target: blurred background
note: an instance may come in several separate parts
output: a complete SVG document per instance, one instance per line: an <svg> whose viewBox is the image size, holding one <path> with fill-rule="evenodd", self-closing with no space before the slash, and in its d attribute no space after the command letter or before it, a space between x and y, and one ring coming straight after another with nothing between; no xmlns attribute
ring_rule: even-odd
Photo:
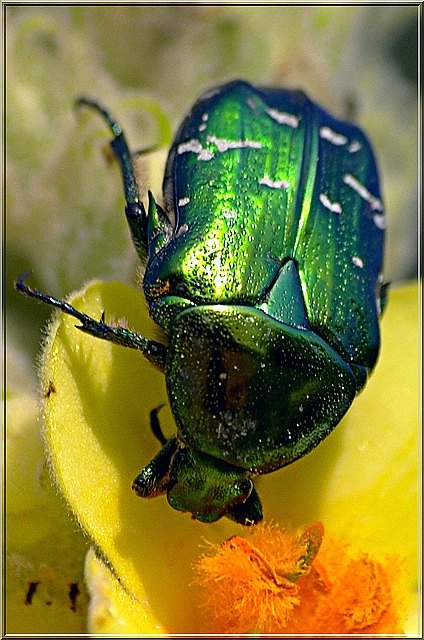
<svg viewBox="0 0 424 640"><path fill-rule="evenodd" d="M419 8L411 5L367 5L349 6L158 6L8 6L5 10L6 66L6 194L5 235L6 263L4 284L7 306L9 355L13 354L8 387L16 391L35 379L35 362L41 331L51 310L26 299L13 290L13 280L25 269L35 270L29 284L61 298L93 278L134 282L137 263L124 218L121 182L117 166L109 162L103 152L109 136L103 122L91 112L74 110L74 97L84 94L100 99L125 128L132 149L159 143L159 150L140 158L139 169L142 192L149 188L159 197L167 150L178 125L195 100L207 88L238 77L258 84L301 88L335 115L350 119L363 127L374 145L380 169L389 224L386 249L385 280L400 282L417 276L418 213L417 182L418 148L417 48Z"/></svg>

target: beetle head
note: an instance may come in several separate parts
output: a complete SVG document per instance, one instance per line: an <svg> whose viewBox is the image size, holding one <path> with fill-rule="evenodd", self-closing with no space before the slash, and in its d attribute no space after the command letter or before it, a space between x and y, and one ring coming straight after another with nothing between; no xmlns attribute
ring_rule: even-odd
<svg viewBox="0 0 424 640"><path fill-rule="evenodd" d="M224 515L242 524L253 524L262 519L262 509L260 501L251 479L247 476L246 471L198 451L182 448L177 451L171 463L170 478L170 483L167 490L169 503L174 509L190 512L194 518L202 522L214 522Z"/></svg>
<svg viewBox="0 0 424 640"><path fill-rule="evenodd" d="M174 436L167 441L161 450L133 482L133 488L139 497L153 497L167 493L169 504L177 510L191 513L194 519L204 522L214 522L224 515L241 524L248 525L254 524L262 519L262 505L252 481L247 471L199 451L190 449L178 443Z"/></svg>

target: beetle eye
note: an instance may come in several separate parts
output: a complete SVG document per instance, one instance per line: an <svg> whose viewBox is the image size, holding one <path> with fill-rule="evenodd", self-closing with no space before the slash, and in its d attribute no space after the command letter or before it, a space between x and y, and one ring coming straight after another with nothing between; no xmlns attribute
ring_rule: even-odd
<svg viewBox="0 0 424 640"><path fill-rule="evenodd" d="M249 478L245 478L238 482L238 489L245 499L248 498L251 493L253 489L253 483L251 479Z"/></svg>

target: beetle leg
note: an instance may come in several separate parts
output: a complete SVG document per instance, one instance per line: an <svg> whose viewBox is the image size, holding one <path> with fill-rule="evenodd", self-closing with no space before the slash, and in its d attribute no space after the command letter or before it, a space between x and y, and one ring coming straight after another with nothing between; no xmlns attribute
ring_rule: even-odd
<svg viewBox="0 0 424 640"><path fill-rule="evenodd" d="M150 424L151 430L153 434L160 443L160 444L165 445L168 440L164 435L161 428L158 416L158 412L165 406L165 404L161 404L150 412Z"/></svg>
<svg viewBox="0 0 424 640"><path fill-rule="evenodd" d="M80 97L76 102L76 106L87 106L97 111L105 120L109 126L114 137L110 143L112 149L121 169L124 191L124 195L126 202L125 214L132 234L133 241L140 256L144 259L147 253L147 215L143 204L140 199L139 192L134 172L132 160L134 156L130 151L123 131L121 127L112 117L108 111L95 101L86 97Z"/></svg>
<svg viewBox="0 0 424 640"><path fill-rule="evenodd" d="M172 437L167 441L159 452L148 465L144 468L133 482L132 487L138 496L143 497L155 497L164 493L170 486L170 482L175 482L170 479L170 466L172 458L177 449L177 442L176 437Z"/></svg>
<svg viewBox="0 0 424 640"><path fill-rule="evenodd" d="M156 366L163 370L165 365L167 350L166 346L159 342L148 339L141 335L123 327L115 326L110 326L103 322L103 313L101 321L97 321L89 316L79 311L74 307L68 303L42 293L27 286L23 281L32 271L26 271L17 280L14 287L23 294L41 301L57 308L63 312L76 318L81 322L81 326L76 325L76 328L95 337L107 340L120 345L140 350L146 358Z"/></svg>

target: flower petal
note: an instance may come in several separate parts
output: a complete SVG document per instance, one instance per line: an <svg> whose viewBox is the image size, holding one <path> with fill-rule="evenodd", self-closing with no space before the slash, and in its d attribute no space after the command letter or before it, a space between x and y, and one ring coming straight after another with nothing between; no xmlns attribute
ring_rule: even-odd
<svg viewBox="0 0 424 640"><path fill-rule="evenodd" d="M73 319L62 315L53 327L44 358L43 383L46 390L53 390L46 399L45 426L52 464L62 491L84 528L92 537L126 590L141 603L151 606L152 617L174 633L196 632L199 624L194 591L188 586L192 581L191 566L198 555L202 532L213 542L221 542L242 529L225 519L207 527L171 509L164 498L141 500L131 490L131 481L160 448L151 434L149 419L150 410L167 401L164 376L135 351L110 344L77 331ZM258 479L259 490L263 499L266 518L297 526L318 519L324 522L330 535L345 538L352 546L366 552L392 552L406 554L413 570L417 537L416 503L417 402L417 373L416 286L393 291L382 323L383 347L380 361L366 389L357 400L340 426L312 453L285 469ZM151 338L157 337L158 330L149 317L142 295L131 288L118 283L94 283L74 299L73 304L96 318L105 310L107 320L125 317L129 327ZM161 425L168 436L174 431L171 414L165 407L160 414ZM411 574L410 587L414 588L416 576ZM402 415L395 409L402 403Z"/></svg>
<svg viewBox="0 0 424 640"><path fill-rule="evenodd" d="M194 602L191 567L199 552L198 544L205 531L205 526L170 508L165 498L141 499L131 490L132 481L160 448L150 429L149 412L167 401L164 376L134 350L111 344L80 332L75 327L78 322L62 313L52 326L45 352L42 373L44 390L54 389L45 400L45 436L49 447L51 464L61 490L85 531L92 537L101 554L119 577L122 585L141 603L147 601L162 624L174 632L196 629L198 617ZM158 337L158 330L150 318L142 294L124 283L92 283L83 293L73 298L72 303L97 319L105 309L107 323L111 313L115 320L125 317L129 327L151 338ZM208 528L208 532L217 542L239 531L240 527L224 519ZM159 415L164 434L170 435L175 429L169 408L164 406Z"/></svg>
<svg viewBox="0 0 424 640"><path fill-rule="evenodd" d="M85 631L86 610L88 598L84 585L82 564L86 549L86 543L64 505L52 489L45 465L44 449L38 422L38 408L36 395L29 392L16 392L10 387L7 402L6 462L7 473L5 491L6 552L5 557L5 628L7 635L26 634L43 636L64 633L79 634ZM18 379L16 362L20 360L18 351L9 344L8 355L10 380Z"/></svg>
<svg viewBox="0 0 424 640"><path fill-rule="evenodd" d="M92 548L87 555L85 573L91 596L88 619L88 633L108 635L121 634L128 638L128 634L158 634L165 635L166 631L154 617L147 602L139 602L127 591L123 587L107 566L102 562Z"/></svg>

